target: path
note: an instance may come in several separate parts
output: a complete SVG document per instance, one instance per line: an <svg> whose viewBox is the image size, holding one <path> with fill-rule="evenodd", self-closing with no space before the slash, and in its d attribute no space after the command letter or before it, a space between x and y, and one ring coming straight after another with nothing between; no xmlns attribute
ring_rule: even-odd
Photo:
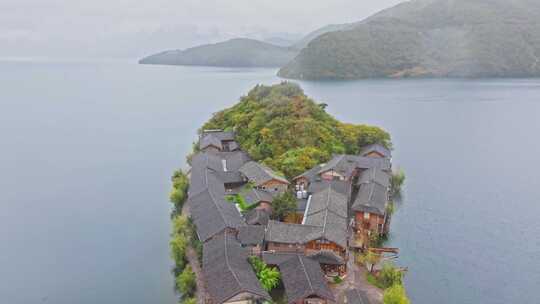
<svg viewBox="0 0 540 304"><path fill-rule="evenodd" d="M381 304L383 296L383 291L367 282L366 277L367 270L362 267L358 265L354 262L354 258L349 258L347 265L348 269L347 276L344 280L344 282L338 285L332 285L333 292L336 297L337 303L343 303L343 296L345 291L349 289L355 288L365 292L371 304Z"/></svg>

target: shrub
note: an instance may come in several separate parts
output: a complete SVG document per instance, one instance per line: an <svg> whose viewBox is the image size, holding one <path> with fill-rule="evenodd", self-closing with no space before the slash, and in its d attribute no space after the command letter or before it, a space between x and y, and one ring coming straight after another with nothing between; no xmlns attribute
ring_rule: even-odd
<svg viewBox="0 0 540 304"><path fill-rule="evenodd" d="M295 212L297 207L297 202L296 198L291 192L286 192L274 198L272 202L272 209L273 211L271 217L274 219L282 220L286 217L291 213Z"/></svg>
<svg viewBox="0 0 540 304"><path fill-rule="evenodd" d="M379 282L383 289L385 289L395 285L401 285L402 283L403 273L391 263L385 263L379 275L378 276L377 281Z"/></svg>
<svg viewBox="0 0 540 304"><path fill-rule="evenodd" d="M197 304L197 300L195 298L191 297L192 298L187 298L182 300L181 303L182 304Z"/></svg>
<svg viewBox="0 0 540 304"><path fill-rule="evenodd" d="M410 301L407 296L405 290L403 286L398 284L391 287L386 290L385 291L383 297L383 303L386 304L410 304Z"/></svg>
<svg viewBox="0 0 540 304"><path fill-rule="evenodd" d="M399 171L393 173L390 180L390 197L393 198L399 197L401 193L401 188L404 183L406 178L403 170L399 170Z"/></svg>
<svg viewBox="0 0 540 304"><path fill-rule="evenodd" d="M187 242L185 238L181 235L175 234L170 242L171 253L171 257L175 262L175 267L174 271L176 275L184 269L186 262L186 255L185 257L186 252Z"/></svg>
<svg viewBox="0 0 540 304"><path fill-rule="evenodd" d="M333 279L334 284L339 284L343 282L343 279L339 276L334 276Z"/></svg>
<svg viewBox="0 0 540 304"><path fill-rule="evenodd" d="M191 266L187 266L182 272L176 279L176 285L177 289L181 292L183 297L189 297L193 296L196 290L196 278L194 273L191 268Z"/></svg>
<svg viewBox="0 0 540 304"><path fill-rule="evenodd" d="M273 267L269 267L266 263L259 258L255 256L249 257L249 261L253 268L256 273L258 279L262 286L266 291L270 291L279 285L280 281L280 273L277 269Z"/></svg>
<svg viewBox="0 0 540 304"><path fill-rule="evenodd" d="M187 197L187 193L189 186L189 180L186 174L180 170L176 170L173 174L171 179L172 183L172 188L170 194L170 200L174 205L173 215L180 214L183 205Z"/></svg>

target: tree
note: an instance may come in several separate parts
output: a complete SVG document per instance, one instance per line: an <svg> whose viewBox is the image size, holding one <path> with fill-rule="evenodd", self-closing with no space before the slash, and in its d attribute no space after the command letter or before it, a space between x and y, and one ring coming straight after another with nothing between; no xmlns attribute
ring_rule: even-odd
<svg viewBox="0 0 540 304"><path fill-rule="evenodd" d="M280 220L284 219L287 215L296 211L297 205L296 197L290 192L286 192L280 195L279 195L273 199L272 204L272 216L271 214L272 219L276 219Z"/></svg>
<svg viewBox="0 0 540 304"><path fill-rule="evenodd" d="M173 174L171 179L172 183L172 188L169 197L170 197L170 201L174 204L175 210L173 211L173 215L181 213L181 209L187 197L187 193L189 185L189 180L186 174L180 170L176 170Z"/></svg>
<svg viewBox="0 0 540 304"><path fill-rule="evenodd" d="M402 271L395 267L392 263L388 262L389 263L384 263L381 271L378 277L378 281L381 285L384 288L388 288L395 285L401 285L402 283L403 274Z"/></svg>
<svg viewBox="0 0 540 304"><path fill-rule="evenodd" d="M178 273L184 269L186 261L186 255L185 257L186 252L187 242L184 236L177 234L173 234L173 237L170 242L171 253L171 257L175 262L175 273Z"/></svg>
<svg viewBox="0 0 540 304"><path fill-rule="evenodd" d="M192 298L187 298L182 300L181 303L182 304L197 304L197 302L196 298L190 297Z"/></svg>
<svg viewBox="0 0 540 304"><path fill-rule="evenodd" d="M194 295L196 288L196 278L194 273L191 268L191 266L187 266L183 271L176 279L176 285L177 289L181 292L183 297L190 297Z"/></svg>
<svg viewBox="0 0 540 304"><path fill-rule="evenodd" d="M394 198L400 195L401 193L401 188L405 181L405 174L403 170L399 170L399 171L393 173L390 180L390 198Z"/></svg>
<svg viewBox="0 0 540 304"><path fill-rule="evenodd" d="M403 286L399 284L397 284L385 290L383 297L383 303L386 304L410 304L410 301L407 296L405 290Z"/></svg>

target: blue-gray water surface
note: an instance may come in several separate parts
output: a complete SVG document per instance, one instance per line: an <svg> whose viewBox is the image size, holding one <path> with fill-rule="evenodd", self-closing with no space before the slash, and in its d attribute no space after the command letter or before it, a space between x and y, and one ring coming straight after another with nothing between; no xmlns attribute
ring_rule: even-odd
<svg viewBox="0 0 540 304"><path fill-rule="evenodd" d="M169 177L174 168L184 166L184 157L195 139L196 129L216 111L231 105L257 83L271 84L279 81L272 69L235 70L229 69L150 66L122 63L3 62L0 67L0 303L20 304L37 303L73 304L118 303L175 303L168 245L170 227L168 195ZM401 248L399 263L409 268L405 284L414 304L480 303L539 303L537 289L540 285L540 154L540 80L499 80L380 80L337 82L300 82L307 94L319 101L329 104L328 111L343 121L381 125L392 134L394 145L394 166L403 168L407 175L404 199L393 220L390 244Z"/></svg>

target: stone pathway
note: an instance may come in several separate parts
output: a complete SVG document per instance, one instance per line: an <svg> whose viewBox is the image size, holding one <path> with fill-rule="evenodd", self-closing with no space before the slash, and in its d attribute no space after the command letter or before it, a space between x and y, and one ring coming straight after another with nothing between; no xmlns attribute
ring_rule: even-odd
<svg viewBox="0 0 540 304"><path fill-rule="evenodd" d="M344 280L344 282L338 285L332 285L332 289L336 298L337 303L343 303L344 292L349 289L354 288L365 292L368 298L372 304L381 304L383 296L383 291L367 282L366 278L366 274L367 270L361 267L354 262L354 258L350 258L347 264L348 269L347 276Z"/></svg>

